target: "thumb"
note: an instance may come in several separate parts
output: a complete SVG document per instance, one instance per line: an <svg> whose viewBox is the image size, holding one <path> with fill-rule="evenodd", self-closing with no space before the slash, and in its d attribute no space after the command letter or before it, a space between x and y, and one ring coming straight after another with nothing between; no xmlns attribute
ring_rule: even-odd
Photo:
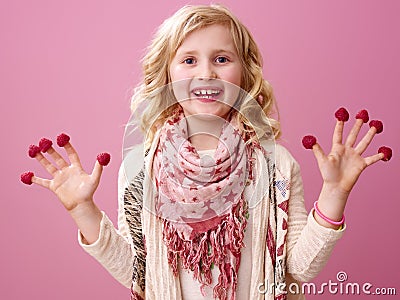
<svg viewBox="0 0 400 300"><path fill-rule="evenodd" d="M312 150L317 161L318 165L322 165L320 164L325 160L326 156L321 146L317 143L316 143L312 146Z"/></svg>
<svg viewBox="0 0 400 300"><path fill-rule="evenodd" d="M92 172L92 176L96 181L99 180L103 170L103 166L107 166L110 161L110 157L111 158L109 153L104 152L97 155L97 159L94 167Z"/></svg>
<svg viewBox="0 0 400 300"><path fill-rule="evenodd" d="M317 142L317 140L315 136L311 135L307 135L303 137L302 142L303 146L307 149L312 149L312 150L317 161L319 165L324 161L326 157L324 152L320 145Z"/></svg>
<svg viewBox="0 0 400 300"><path fill-rule="evenodd" d="M103 170L103 166L96 160L91 176L92 176L93 180L97 181L95 182L99 181Z"/></svg>

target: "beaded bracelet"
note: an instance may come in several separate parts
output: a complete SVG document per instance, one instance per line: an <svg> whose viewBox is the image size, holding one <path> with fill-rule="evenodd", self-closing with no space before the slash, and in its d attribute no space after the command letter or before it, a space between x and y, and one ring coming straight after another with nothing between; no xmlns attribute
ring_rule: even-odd
<svg viewBox="0 0 400 300"><path fill-rule="evenodd" d="M343 225L345 221L345 218L344 213L341 220L339 221L335 221L325 216L318 208L317 203L319 201L315 201L314 204L314 209L317 214L324 220L329 223L333 225L338 225L336 226Z"/></svg>

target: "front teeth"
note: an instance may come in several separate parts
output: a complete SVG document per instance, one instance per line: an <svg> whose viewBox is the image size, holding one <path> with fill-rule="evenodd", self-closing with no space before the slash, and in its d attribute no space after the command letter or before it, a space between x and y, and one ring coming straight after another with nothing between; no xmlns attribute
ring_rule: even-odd
<svg viewBox="0 0 400 300"><path fill-rule="evenodd" d="M219 90L208 90L202 89L204 90L195 90L193 93L197 96L206 96L208 98L209 96L213 96L221 94Z"/></svg>

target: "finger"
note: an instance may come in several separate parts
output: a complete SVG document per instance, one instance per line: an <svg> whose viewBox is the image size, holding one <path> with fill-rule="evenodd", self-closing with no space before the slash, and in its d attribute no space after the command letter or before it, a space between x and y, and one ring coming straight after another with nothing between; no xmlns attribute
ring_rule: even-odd
<svg viewBox="0 0 400 300"><path fill-rule="evenodd" d="M374 127L370 127L370 128L366 134L363 138L358 144L355 148L356 153L360 154L360 155L366 150L368 146L371 142L376 133L376 128Z"/></svg>
<svg viewBox="0 0 400 300"><path fill-rule="evenodd" d="M69 159L72 165L73 164L81 166L79 165L81 165L79 157L76 151L73 147L70 142L68 142L63 146L65 150L67 153Z"/></svg>
<svg viewBox="0 0 400 300"><path fill-rule="evenodd" d="M345 145L349 147L353 147L358 136L360 130L363 124L364 123L362 119L356 119L356 121L347 138L346 141Z"/></svg>
<svg viewBox="0 0 400 300"><path fill-rule="evenodd" d="M50 147L46 152L52 157L55 163L59 169L62 169L68 167L69 165L61 155L52 147Z"/></svg>
<svg viewBox="0 0 400 300"><path fill-rule="evenodd" d="M377 153L377 154L365 158L365 163L366 161L367 166L369 166L375 163L384 158L384 154L382 153Z"/></svg>
<svg viewBox="0 0 400 300"><path fill-rule="evenodd" d="M32 182L40 186L44 187L48 189L50 189L51 180L45 179L39 177L33 176L32 178Z"/></svg>
<svg viewBox="0 0 400 300"><path fill-rule="evenodd" d="M342 142L342 138L344 125L344 121L337 121L334 131L333 138L332 140L333 144L337 144L337 143L341 144Z"/></svg>
<svg viewBox="0 0 400 300"><path fill-rule="evenodd" d="M91 175L94 180L97 181L100 179L103 169L103 166L96 160L93 170Z"/></svg>
<svg viewBox="0 0 400 300"><path fill-rule="evenodd" d="M313 145L312 150L317 160L318 164L322 163L326 158L326 156L321 146L317 143Z"/></svg>
<svg viewBox="0 0 400 300"><path fill-rule="evenodd" d="M35 157L35 158L47 171L47 172L53 176L58 170L48 159L44 157L42 153L39 152Z"/></svg>

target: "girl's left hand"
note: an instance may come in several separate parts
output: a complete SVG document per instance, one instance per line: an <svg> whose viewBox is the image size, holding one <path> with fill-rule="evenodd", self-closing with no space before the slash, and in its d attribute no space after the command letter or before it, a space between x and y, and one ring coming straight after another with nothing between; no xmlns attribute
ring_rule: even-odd
<svg viewBox="0 0 400 300"><path fill-rule="evenodd" d="M376 128L372 126L358 144L355 146L356 140L363 124L363 119L356 119L355 123L347 138L343 144L343 137L344 121L337 121L333 136L331 152L327 156L317 142L312 148L313 152L317 160L318 164L323 180L323 186L318 201L318 208L325 216L334 221L340 221L343 217L344 211L349 194L363 171L369 166L384 158L384 153L379 153L371 156L361 157L366 150L377 132ZM314 214L317 221L324 226L334 228L339 227L323 220L318 214Z"/></svg>
<svg viewBox="0 0 400 300"><path fill-rule="evenodd" d="M314 145L312 149L317 160L322 177L325 185L328 185L340 192L344 194L349 194L364 169L380 160L385 156L381 153L366 157L365 158L361 156L365 151L373 139L376 133L376 127L371 127L359 143L354 147L358 135L363 123L363 119L357 119L344 144L342 141L343 137L344 121L337 121L333 135L332 146L330 153L326 155L318 143Z"/></svg>

